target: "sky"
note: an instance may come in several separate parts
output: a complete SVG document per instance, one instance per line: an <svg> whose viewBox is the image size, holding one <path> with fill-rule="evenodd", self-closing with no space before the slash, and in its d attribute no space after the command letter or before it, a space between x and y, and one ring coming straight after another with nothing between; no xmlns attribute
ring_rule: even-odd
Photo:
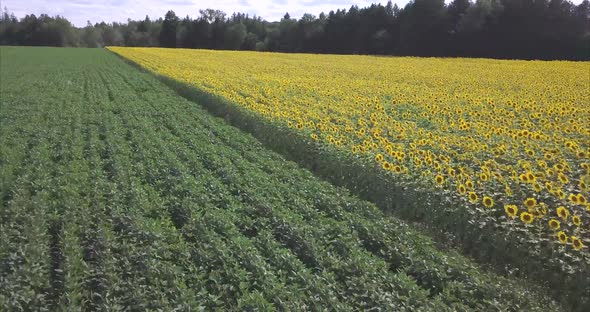
<svg viewBox="0 0 590 312"><path fill-rule="evenodd" d="M103 0L0 0L2 8L6 8L20 18L28 14L38 15L44 13L52 16L59 15L65 17L72 22L75 26L82 27L89 21L93 24L99 22L126 22L128 18L135 20L144 19L147 14L153 19L163 17L168 10L172 10L180 17L190 16L195 18L199 16L199 9L209 8L222 10L229 15L235 12L240 12L259 16L268 21L279 21L287 11L294 18L300 18L305 12L317 15L322 12L328 13L330 10L347 9L352 5L357 5L362 8L374 3L381 3L385 5L387 1L363 0L215 0ZM391 0L402 8L409 0ZM577 5L584 0L572 0Z"/></svg>

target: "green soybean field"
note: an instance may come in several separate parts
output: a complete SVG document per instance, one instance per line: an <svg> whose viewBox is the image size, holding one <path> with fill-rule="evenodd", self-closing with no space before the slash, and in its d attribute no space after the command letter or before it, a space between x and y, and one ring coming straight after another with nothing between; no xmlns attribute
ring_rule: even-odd
<svg viewBox="0 0 590 312"><path fill-rule="evenodd" d="M424 311L559 311L564 309L540 285L485 269L453 249L439 247L426 233L380 210L376 206L322 180L221 119L213 116L197 102L184 98L152 74L138 69L106 49L27 48L1 47L0 54L0 311Z"/></svg>

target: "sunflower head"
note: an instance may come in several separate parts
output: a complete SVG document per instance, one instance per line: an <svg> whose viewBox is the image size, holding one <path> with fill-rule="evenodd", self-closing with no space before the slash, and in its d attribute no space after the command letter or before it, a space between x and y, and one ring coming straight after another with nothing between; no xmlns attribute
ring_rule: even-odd
<svg viewBox="0 0 590 312"><path fill-rule="evenodd" d="M392 167L390 163L386 161L383 161L382 164L382 168L385 170L389 171L391 168Z"/></svg>
<svg viewBox="0 0 590 312"><path fill-rule="evenodd" d="M485 207L490 208L494 205L494 201L491 197L487 196L484 196L482 202Z"/></svg>
<svg viewBox="0 0 590 312"><path fill-rule="evenodd" d="M566 175L562 174L564 173L559 173L558 177L561 183L566 184L570 181L569 180Z"/></svg>
<svg viewBox="0 0 590 312"><path fill-rule="evenodd" d="M515 205L505 205L504 209L505 209L506 214L513 219L516 218L518 211L518 207Z"/></svg>
<svg viewBox="0 0 590 312"><path fill-rule="evenodd" d="M468 189L472 190L470 189L473 189L473 185L474 186L472 181L471 180L467 180L465 183L465 185Z"/></svg>
<svg viewBox="0 0 590 312"><path fill-rule="evenodd" d="M527 224L531 224L534 220L534 216L531 213L527 212L522 212L520 215L520 217L521 221Z"/></svg>
<svg viewBox="0 0 590 312"><path fill-rule="evenodd" d="M554 219L550 219L548 225L549 223L549 227L553 230L556 230L560 228L560 222L558 220Z"/></svg>
<svg viewBox="0 0 590 312"><path fill-rule="evenodd" d="M564 220L567 220L570 214L568 209L563 206L561 206L557 208L557 215Z"/></svg>
<svg viewBox="0 0 590 312"><path fill-rule="evenodd" d="M455 177L456 173L455 169L451 168L449 168L448 171L449 176L454 177Z"/></svg>
<svg viewBox="0 0 590 312"><path fill-rule="evenodd" d="M573 216L572 217L572 223L577 226L580 226L581 224L581 220L580 216L576 215L575 215Z"/></svg>
<svg viewBox="0 0 590 312"><path fill-rule="evenodd" d="M469 196L469 200L474 203L478 201L478 195L474 192L470 192L468 196Z"/></svg>
<svg viewBox="0 0 590 312"><path fill-rule="evenodd" d="M568 238L564 231L560 231L557 233L557 237L560 243L565 244L567 243L568 239Z"/></svg>
<svg viewBox="0 0 590 312"><path fill-rule="evenodd" d="M527 181L530 183L534 182L535 180L536 182L536 177L533 173L529 171L529 172L526 173Z"/></svg>
<svg viewBox="0 0 590 312"><path fill-rule="evenodd" d="M583 194L579 194L575 197L577 197L577 202L581 205L585 205L587 202L587 200Z"/></svg>
<svg viewBox="0 0 590 312"><path fill-rule="evenodd" d="M547 211L547 207L545 203L540 203L540 205L539 209L538 209L541 215L544 216L546 215L548 210Z"/></svg>
<svg viewBox="0 0 590 312"><path fill-rule="evenodd" d="M382 162L384 160L384 156L382 154L378 154L375 156L375 160L379 162Z"/></svg>
<svg viewBox="0 0 590 312"><path fill-rule="evenodd" d="M569 194L568 199L571 203L575 205L578 204L578 196L574 194Z"/></svg>
<svg viewBox="0 0 590 312"><path fill-rule="evenodd" d="M577 237L575 236L571 236L572 244L572 245L574 249L579 251L580 250L584 247L585 247L581 240Z"/></svg>
<svg viewBox="0 0 590 312"><path fill-rule="evenodd" d="M524 201L524 205L528 208L530 209L534 208L537 204L537 200L534 198L528 198Z"/></svg>
<svg viewBox="0 0 590 312"><path fill-rule="evenodd" d="M489 177L487 173L483 172L480 175L480 180L483 181L488 181L489 179Z"/></svg>
<svg viewBox="0 0 590 312"><path fill-rule="evenodd" d="M457 186L457 190L460 195L462 195L466 194L466 187L462 184L460 184Z"/></svg>
<svg viewBox="0 0 590 312"><path fill-rule="evenodd" d="M436 184L441 185L443 184L445 180L443 176L441 175L437 175L435 178L435 180Z"/></svg>

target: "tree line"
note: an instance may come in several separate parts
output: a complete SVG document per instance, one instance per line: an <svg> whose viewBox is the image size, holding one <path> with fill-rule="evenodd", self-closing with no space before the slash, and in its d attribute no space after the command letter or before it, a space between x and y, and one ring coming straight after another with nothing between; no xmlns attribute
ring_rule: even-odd
<svg viewBox="0 0 590 312"><path fill-rule="evenodd" d="M356 6L318 15L305 14L299 19L291 18L288 13L278 22L268 22L259 17L236 12L230 16L221 11L212 9L200 10L198 18L178 17L174 11L168 11L164 17L153 20L146 16L144 20L129 20L125 23L88 23L86 27L76 28L64 17L32 14L19 19L5 9L0 20L0 44L7 45L103 47L101 46L155 46L175 48L192 48L314 53L473 57L524 59L555 59L590 60L590 1L585 0L578 6L566 0L455 0L446 5L444 0L413 0L401 8L389 1L386 5L376 4L363 8Z"/></svg>

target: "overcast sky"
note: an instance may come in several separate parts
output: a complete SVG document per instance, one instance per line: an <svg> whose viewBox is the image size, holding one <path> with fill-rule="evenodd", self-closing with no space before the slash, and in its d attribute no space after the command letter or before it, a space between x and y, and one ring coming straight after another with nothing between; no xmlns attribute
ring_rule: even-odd
<svg viewBox="0 0 590 312"><path fill-rule="evenodd" d="M195 17L199 16L199 9L212 8L221 10L230 15L234 12L241 12L259 16L270 21L279 20L288 11L292 17L298 18L305 13L317 15L322 12L327 12L341 8L347 9L354 4L362 7L379 2L385 5L387 1L356 0L160 0L34 0L0 0L2 8L6 7L18 17L23 17L27 14L38 14L45 13L51 15L60 15L65 17L77 26L85 26L88 19L91 23L102 22L125 22L129 17L135 20L142 19L147 15L154 19L164 16L165 12L171 9L180 17L190 16ZM404 6L409 0L394 0L400 7ZM572 0L577 4L583 0Z"/></svg>

